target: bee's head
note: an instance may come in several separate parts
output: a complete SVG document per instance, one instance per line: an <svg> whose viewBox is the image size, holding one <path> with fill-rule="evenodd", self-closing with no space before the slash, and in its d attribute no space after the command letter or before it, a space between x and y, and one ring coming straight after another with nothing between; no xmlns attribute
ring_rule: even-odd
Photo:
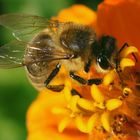
<svg viewBox="0 0 140 140"><path fill-rule="evenodd" d="M111 64L113 60L114 61L113 57L115 56L115 53L114 53L116 49L116 39L110 36L102 36L99 40L93 43L93 51L92 51L94 58L96 62L96 64L101 71L105 71L111 68Z"/></svg>

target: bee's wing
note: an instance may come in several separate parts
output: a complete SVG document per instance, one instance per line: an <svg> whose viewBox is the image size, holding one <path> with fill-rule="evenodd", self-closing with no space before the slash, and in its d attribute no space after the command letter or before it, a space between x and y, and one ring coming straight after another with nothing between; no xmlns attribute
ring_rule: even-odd
<svg viewBox="0 0 140 140"><path fill-rule="evenodd" d="M50 29L54 28L58 28L58 26L61 26L59 25L64 23L61 23L55 20L50 20L50 21L45 18L39 16L24 14L4 14L6 15L1 15L0 18L0 25L4 26L12 31L14 36L17 40L21 40L27 42L29 42L32 38L36 34L40 31L46 28Z"/></svg>
<svg viewBox="0 0 140 140"><path fill-rule="evenodd" d="M20 42L14 41L11 42L2 46L0 46L0 68L12 68L19 67L23 66L23 62L22 64L23 60L25 51L25 45L27 45Z"/></svg>
<svg viewBox="0 0 140 140"><path fill-rule="evenodd" d="M49 47L39 48L31 45L31 44L16 40L14 41L13 41L0 47L0 68L14 68L18 67L27 66L37 62L45 62L49 61L65 59L69 59L71 56L68 54L59 50L55 50L57 49L54 47ZM27 50L27 44L28 46L28 53ZM39 57L35 56L38 55ZM34 52L36 53L31 53Z"/></svg>

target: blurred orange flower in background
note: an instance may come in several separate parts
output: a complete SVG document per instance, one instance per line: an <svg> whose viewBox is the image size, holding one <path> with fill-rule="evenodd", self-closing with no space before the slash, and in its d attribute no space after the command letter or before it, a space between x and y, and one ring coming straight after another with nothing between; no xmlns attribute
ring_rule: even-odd
<svg viewBox="0 0 140 140"><path fill-rule="evenodd" d="M127 43L135 46L140 49L140 38L139 40L140 34L140 27L139 29L140 21L140 1L138 0L115 0L117 1L109 0L104 0L104 2L99 5L98 8L97 17L98 33L101 34L106 34L114 36L118 41L119 43L119 45L121 45L125 42L127 42Z"/></svg>
<svg viewBox="0 0 140 140"><path fill-rule="evenodd" d="M123 71L123 77L126 81L128 86L123 89L123 91L117 87L110 87L108 86L112 79L110 78L116 79L114 71L109 72L104 78L104 84L98 87L94 85L90 87L80 86L72 81L67 75L67 72L63 69L61 70L59 75L54 79L58 78L65 82L66 87L60 93L56 93L46 89L40 93L36 100L31 105L27 113L27 121L28 135L27 140L78 140L76 139L85 140L100 140L104 139L117 140L138 140L138 133L140 130L140 85L136 84L140 82L140 64L139 62L134 66L132 63L132 69L131 67ZM83 5L75 5L67 9L61 10L56 18L60 21L66 22L70 21L90 26L95 29L99 36L103 34L107 35L111 35L117 38L118 42L118 47L120 47L126 42L131 45L136 46L139 50L140 46L140 40L139 42L140 30L139 26L140 24L140 2L137 0L104 0L101 4L100 3L96 12ZM78 95L74 96L70 95L70 89L73 87L77 89L84 98L80 98ZM101 75L95 73L94 66L87 76L96 77ZM130 72L134 77L128 77ZM63 75L66 75L63 79L58 76L63 77ZM96 90L96 95L92 92ZM86 116L84 120L82 116ZM84 78L85 75L81 72ZM139 60L139 53L137 57Z"/></svg>

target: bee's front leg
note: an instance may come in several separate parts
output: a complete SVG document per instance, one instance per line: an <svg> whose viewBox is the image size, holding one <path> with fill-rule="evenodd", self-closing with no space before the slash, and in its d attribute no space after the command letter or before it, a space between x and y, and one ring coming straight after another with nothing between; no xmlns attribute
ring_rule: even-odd
<svg viewBox="0 0 140 140"><path fill-rule="evenodd" d="M70 72L70 77L77 81L81 84L86 85L90 85L94 84L98 85L102 83L102 78L97 78L89 79L87 80L75 74L73 73L75 72Z"/></svg>
<svg viewBox="0 0 140 140"><path fill-rule="evenodd" d="M92 62L90 58L86 64L85 65L84 70L87 74L89 71L91 66L91 62Z"/></svg>
<svg viewBox="0 0 140 140"><path fill-rule="evenodd" d="M58 63L54 69L52 71L44 83L46 87L47 88L51 90L56 92L60 92L62 89L63 91L64 85L49 85L49 84L52 80L58 73L60 70L61 66L62 65Z"/></svg>

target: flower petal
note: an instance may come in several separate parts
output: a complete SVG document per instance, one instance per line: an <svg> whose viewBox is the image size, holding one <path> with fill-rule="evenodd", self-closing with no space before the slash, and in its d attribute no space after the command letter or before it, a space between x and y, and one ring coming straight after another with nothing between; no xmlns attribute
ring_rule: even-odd
<svg viewBox="0 0 140 140"><path fill-rule="evenodd" d="M46 91L42 91L39 96L31 105L27 113L27 121L28 135L27 140L51 140L53 137L53 140L72 140L70 139L77 140L77 138L80 138L82 140L87 140L87 135L80 133L71 123L69 127L65 129L66 130L62 133L59 133L58 130L58 125L60 122L62 118L58 115L56 115L52 113L52 109L57 106L61 106L64 107L65 105L65 99L64 95L60 93L58 94L55 93L48 90L44 90Z"/></svg>
<svg viewBox="0 0 140 140"><path fill-rule="evenodd" d="M121 52L120 56L123 57L127 57L129 54L138 52L138 49L137 48L133 46L131 46L124 48L125 49Z"/></svg>
<svg viewBox="0 0 140 140"><path fill-rule="evenodd" d="M110 71L108 74L107 73L103 79L103 84L106 86L110 85L114 80L116 76L116 74L115 70Z"/></svg>
<svg viewBox="0 0 140 140"><path fill-rule="evenodd" d="M95 125L97 120L99 119L99 115L96 113L92 115L89 119L87 124L87 128L88 132L92 132L93 129Z"/></svg>
<svg viewBox="0 0 140 140"><path fill-rule="evenodd" d="M105 34L114 36L119 42L118 42L120 47L126 42L129 44L136 46L140 51L140 43L139 39L140 35L140 27L139 29L140 23L140 1L138 0L115 0L117 1L111 0L105 0L105 1L101 3L98 7L97 18L97 23L99 34Z"/></svg>
<svg viewBox="0 0 140 140"><path fill-rule="evenodd" d="M64 118L60 121L60 122L58 126L58 130L59 132L63 132L64 130L68 125L72 119L70 117L66 117Z"/></svg>
<svg viewBox="0 0 140 140"><path fill-rule="evenodd" d="M102 93L99 89L97 85L93 84L91 87L91 93L92 97L97 103L101 103L104 102L104 97Z"/></svg>
<svg viewBox="0 0 140 140"><path fill-rule="evenodd" d="M81 109L85 111L89 111L94 112L96 110L93 104L94 103L90 101L83 98L80 98L77 103L77 104Z"/></svg>
<svg viewBox="0 0 140 140"><path fill-rule="evenodd" d="M123 71L126 67L130 67L135 66L135 62L131 59L127 58L123 58L120 62L120 66Z"/></svg>
<svg viewBox="0 0 140 140"><path fill-rule="evenodd" d="M88 133L87 129L86 124L83 119L82 116L77 116L75 120L76 125L77 127L81 132Z"/></svg>
<svg viewBox="0 0 140 140"><path fill-rule="evenodd" d="M106 102L106 106L107 110L111 111L115 109L116 109L122 105L122 101L118 99L111 99Z"/></svg>
<svg viewBox="0 0 140 140"><path fill-rule="evenodd" d="M109 132L110 132L111 126L110 128L110 124L109 113L108 112L104 112L101 117L101 121L104 129Z"/></svg>
<svg viewBox="0 0 140 140"><path fill-rule="evenodd" d="M73 97L72 95L70 102L69 101L69 106L68 107L74 112L79 112L79 110L77 106L77 103L80 98L78 95L74 95Z"/></svg>

